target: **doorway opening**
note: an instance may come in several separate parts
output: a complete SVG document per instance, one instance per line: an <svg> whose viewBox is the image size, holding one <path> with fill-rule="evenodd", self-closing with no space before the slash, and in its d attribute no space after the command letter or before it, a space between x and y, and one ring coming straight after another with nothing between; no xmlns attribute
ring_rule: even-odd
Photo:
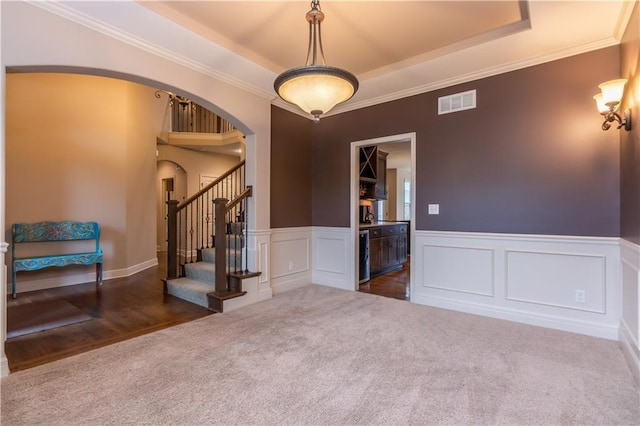
<svg viewBox="0 0 640 426"><path fill-rule="evenodd" d="M351 146L351 229L353 237L355 254L354 263L354 290L371 293L403 300L411 300L412 288L412 275L410 258L413 237L415 233L415 132L353 142ZM375 178L367 175L367 162L372 162L377 160Z"/></svg>

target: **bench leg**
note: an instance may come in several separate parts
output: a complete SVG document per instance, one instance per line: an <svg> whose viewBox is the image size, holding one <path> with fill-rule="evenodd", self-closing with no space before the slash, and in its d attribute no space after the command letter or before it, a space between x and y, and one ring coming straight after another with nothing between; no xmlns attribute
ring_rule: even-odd
<svg viewBox="0 0 640 426"><path fill-rule="evenodd" d="M15 299L16 299L17 295L16 294L16 282L17 272L14 266L13 270L13 274L12 291L12 298Z"/></svg>
<svg viewBox="0 0 640 426"><path fill-rule="evenodd" d="M96 263L96 284L98 290L100 285L102 285L102 263Z"/></svg>

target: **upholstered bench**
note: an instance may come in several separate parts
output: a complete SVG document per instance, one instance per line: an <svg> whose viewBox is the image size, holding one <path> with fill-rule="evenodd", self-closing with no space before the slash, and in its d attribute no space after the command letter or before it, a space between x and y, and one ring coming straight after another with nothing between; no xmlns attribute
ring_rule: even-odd
<svg viewBox="0 0 640 426"><path fill-rule="evenodd" d="M16 279L18 271L33 271L51 267L62 267L70 265L89 265L96 264L96 286L102 285L102 274L103 254L99 244L100 228L96 222L85 222L63 221L61 222L17 223L12 226L12 271L13 275L12 290L13 299L16 297ZM95 251L78 253L52 254L42 256L20 257L16 255L16 248L18 244L24 243L74 241L79 240L95 240Z"/></svg>

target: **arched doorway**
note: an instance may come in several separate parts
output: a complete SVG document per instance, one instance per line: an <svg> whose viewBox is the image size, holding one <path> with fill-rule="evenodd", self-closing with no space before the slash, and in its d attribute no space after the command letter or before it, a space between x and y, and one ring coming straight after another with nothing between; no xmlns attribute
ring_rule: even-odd
<svg viewBox="0 0 640 426"><path fill-rule="evenodd" d="M187 181L188 177L185 169L178 164L174 162L166 160L159 160L157 163L157 177L156 181L157 197L157 252L165 252L167 249L167 225L166 221L167 215L167 201L172 199L180 201L185 199L187 195Z"/></svg>

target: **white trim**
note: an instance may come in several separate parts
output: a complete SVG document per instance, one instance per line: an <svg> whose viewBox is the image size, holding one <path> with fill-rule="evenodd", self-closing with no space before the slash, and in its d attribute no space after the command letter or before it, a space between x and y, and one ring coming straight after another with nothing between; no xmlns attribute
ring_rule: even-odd
<svg viewBox="0 0 640 426"><path fill-rule="evenodd" d="M619 330L619 340L625 357L637 383L640 385L640 330L632 330L625 318L624 304L623 309L621 314ZM621 254L621 267L628 266L632 271L632 281L631 285L636 287L635 291L638 296L634 306L637 324L640 328L640 246L632 242L622 238L620 242ZM623 290L621 297L624 297L624 286L629 284L625 284L624 274L621 273L620 279ZM631 315L635 314L632 310Z"/></svg>
<svg viewBox="0 0 640 426"><path fill-rule="evenodd" d="M325 117L336 115L346 112L376 105L425 93L461 84L510 72L588 52L616 45L620 42L613 37L608 38L562 50L507 63L440 80L434 81L410 88L356 102L352 101L334 107Z"/></svg>
<svg viewBox="0 0 640 426"><path fill-rule="evenodd" d="M271 238L271 262L270 269L272 272L270 279L274 295L275 294L294 289L310 284L312 281L312 249L313 227L292 227L290 228L276 228L272 229Z"/></svg>
<svg viewBox="0 0 640 426"><path fill-rule="evenodd" d="M311 279L313 283L331 287L354 291L358 282L354 274L354 268L357 269L353 254L353 236L350 228L340 227L312 227L312 274Z"/></svg>
<svg viewBox="0 0 640 426"><path fill-rule="evenodd" d="M620 241L619 237L604 237L582 236L559 235L537 234L522 234L473 232L451 231L417 231L424 236L455 238L472 238L486 240L498 240L503 241L507 240L537 242L556 242L582 244L586 243L593 244L601 244L613 246L618 246Z"/></svg>
<svg viewBox="0 0 640 426"><path fill-rule="evenodd" d="M95 282L95 272L90 273L69 275L62 275L64 276L27 281L18 280L17 291L19 293L62 287ZM119 278L128 277L159 264L157 258L153 258L135 265L122 269L111 270L103 272L103 281ZM10 294L11 282L7 287L7 294Z"/></svg>
<svg viewBox="0 0 640 426"><path fill-rule="evenodd" d="M638 348L638 343L623 319L621 319L619 330L619 340L621 344L622 351L627 361L636 383L640 385L640 351Z"/></svg>
<svg viewBox="0 0 640 426"><path fill-rule="evenodd" d="M544 305L545 306L553 306L562 308L601 314L606 314L606 256L599 254L587 254L571 252L540 250L506 249L505 254L508 259L510 253L531 254L538 254L554 256L568 256L597 259L600 260L601 272L601 285L602 291L600 295L602 302L601 309L589 309L581 307L573 306L566 304L556 304L529 299L520 298L509 295L509 286L508 277L505 281L505 299L513 301Z"/></svg>
<svg viewBox="0 0 640 426"><path fill-rule="evenodd" d="M5 377L9 375L10 373L9 367L8 360L4 355L0 361L0 377Z"/></svg>
<svg viewBox="0 0 640 426"><path fill-rule="evenodd" d="M412 245L412 276L411 301L417 303L599 337L614 340L618 339L620 317L622 310L622 290L620 266L620 239L616 237L598 237L434 231L416 231ZM492 250L492 260L485 256L473 256L466 270L460 270L460 263L472 254L467 251L445 251L438 254L438 263L429 266L424 258L429 247L450 247ZM579 269L574 272L571 266L575 257L590 260L596 276L589 275L587 282ZM493 280L494 295L477 294L477 280ZM557 277L558 287L535 286L536 279L545 279L545 273ZM517 263L510 263L508 253L521 253L546 254L549 258L529 257L520 258ZM576 289L588 287L589 298L586 306L576 301L574 297ZM545 269L538 278L528 275L529 271L540 270L541 261ZM510 271L517 273L510 279Z"/></svg>
<svg viewBox="0 0 640 426"><path fill-rule="evenodd" d="M194 33L189 34L192 43L197 42L219 55L223 52L227 52L227 57L237 63L236 69L240 67L251 71L245 73L244 78L233 75L230 70L220 71L210 64L204 63L205 59L191 58L180 53L177 49L159 45L118 26L121 22L112 19L110 23L92 16L76 8L59 2L26 0L31 4L40 8L127 44L195 71L214 78L270 101L274 105L306 118L313 119L310 115L278 98L265 82L271 82L276 77L276 73ZM324 116L330 116L404 98L537 65L604 48L618 44L630 17L634 2L624 1L612 36L586 43L555 51L476 70L464 74L429 82L412 87L357 101L351 101L337 106ZM163 24L178 31L188 31L182 27L158 14L153 14L157 24ZM362 76L361 87L380 84L375 74L378 70ZM526 20L517 25L522 28L531 28L531 15ZM135 6L125 5L131 9L122 10L122 14L133 13ZM447 55L430 52L440 58ZM392 67L408 67L393 63Z"/></svg>
<svg viewBox="0 0 640 426"><path fill-rule="evenodd" d="M270 275L271 271L270 262L270 251L272 229L262 229L260 230L248 230L248 237L247 252L248 260L247 265L250 271L260 272L261 273L258 277L258 300L260 301L272 298L273 294L273 290L271 286Z"/></svg>
<svg viewBox="0 0 640 426"><path fill-rule="evenodd" d="M613 35L615 39L619 42L622 40L625 31L629 23L636 1L623 1L616 25Z"/></svg>
<svg viewBox="0 0 640 426"><path fill-rule="evenodd" d="M241 89L265 99L274 99L274 94L246 82L231 75L219 71L201 62L190 59L171 50L155 44L92 17L60 2L25 0L30 4L38 7L76 23L84 26L107 36L149 53L226 83ZM229 51L229 58L237 55ZM225 49L218 45L218 49Z"/></svg>
<svg viewBox="0 0 640 426"><path fill-rule="evenodd" d="M406 142L410 143L411 159L411 187L410 238L410 247L414 248L415 232L416 204L416 143L417 137L416 132L409 132L407 133L399 134L370 139L355 141L350 142L350 221L351 247L353 247L352 268L349 273L353 280L353 284L350 289L357 290L359 281L359 243L358 233L359 231L358 207L359 201L359 149L361 146L376 145L386 143L395 143ZM413 293L414 273L413 265L410 269L410 279L411 293Z"/></svg>
<svg viewBox="0 0 640 426"><path fill-rule="evenodd" d="M560 330L613 340L617 340L618 327L611 325L605 325L593 322L568 319L564 317L560 317L501 307L490 306L482 304L470 302L465 302L442 298L421 296L417 295L412 301L416 303L473 314L531 325Z"/></svg>

